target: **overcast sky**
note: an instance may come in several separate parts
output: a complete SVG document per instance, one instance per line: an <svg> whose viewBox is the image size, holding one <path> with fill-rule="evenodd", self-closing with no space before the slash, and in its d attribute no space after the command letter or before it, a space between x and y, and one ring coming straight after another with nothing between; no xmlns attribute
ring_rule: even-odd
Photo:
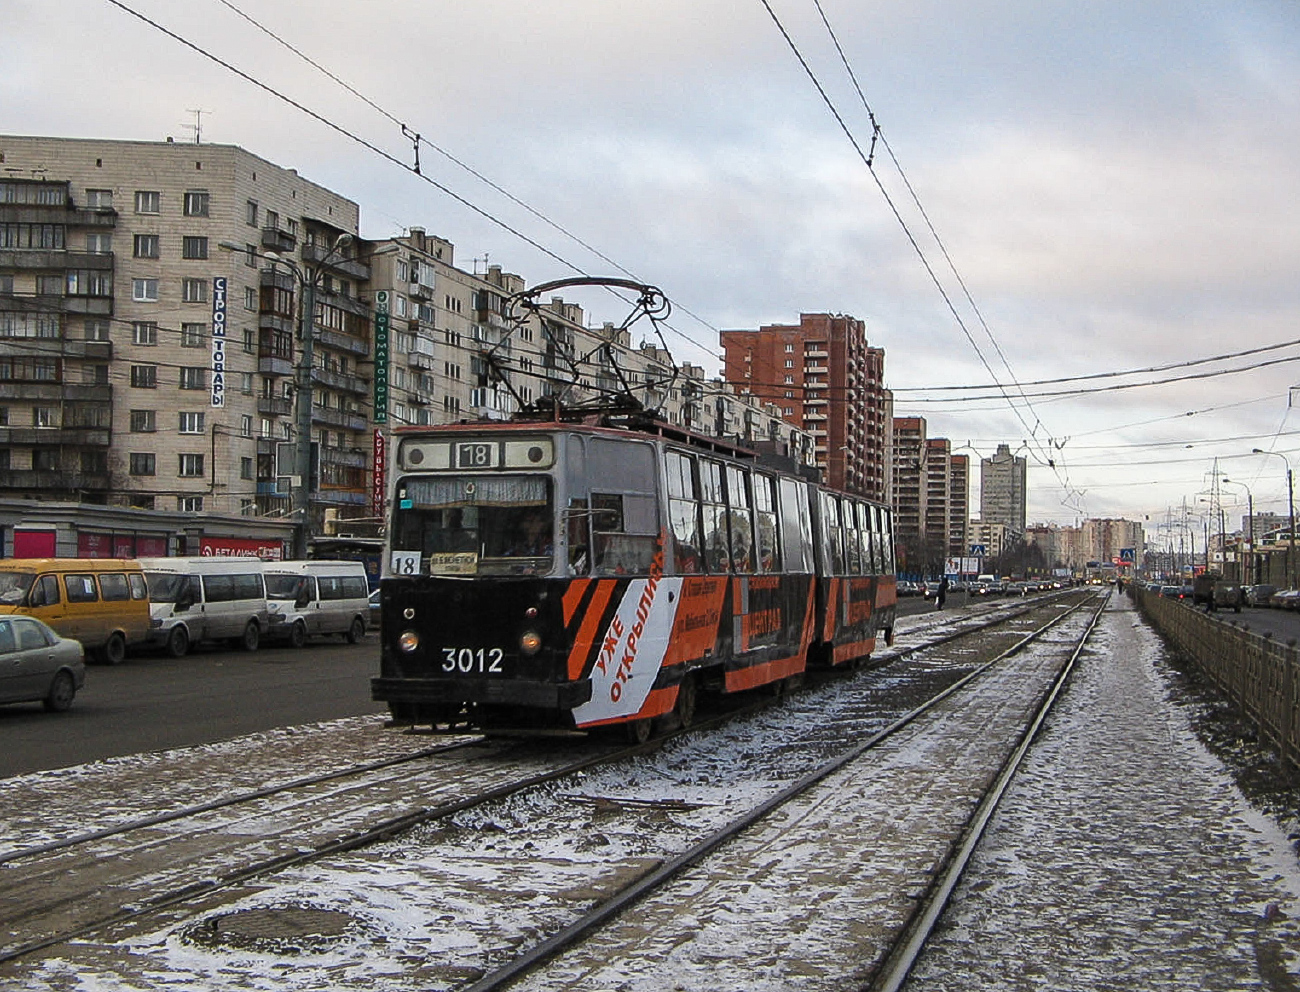
<svg viewBox="0 0 1300 992"><path fill-rule="evenodd" d="M1205 511L1214 473L1248 484L1259 510L1286 511L1283 459L1249 454L1253 447L1283 451L1300 470L1300 417L1289 410L1300 345L1157 373L1034 387L1010 404L933 387L1023 383L1180 364L1300 339L1300 2L1004 2L819 0L884 136L867 168L760 0L313 0L119 0L408 165L413 151L398 126L241 17L241 12L339 77L395 118L674 301L674 355L719 371L717 330L797 321L800 312L839 311L865 320L871 345L883 347L897 414L927 416L930 432L983 457L1003 441L1029 459L1029 520L1073 523L1085 515L1147 519L1151 542L1170 507ZM461 268L484 256L533 283L583 272L617 274L612 265L425 145L422 172L563 259L572 269L402 168L104 0L5 0L0 37L0 132L146 140L193 140L194 108L202 109L202 141L238 145L359 202L364 236L388 237L415 225L453 241ZM871 125L813 0L768 0L864 153L871 151ZM1212 372L1268 361L1267 368L1068 398L1035 394ZM1232 528L1245 510L1244 489L1220 484ZM593 296L589 318L621 321L625 313ZM962 279L960 283L918 213L908 183Z"/></svg>

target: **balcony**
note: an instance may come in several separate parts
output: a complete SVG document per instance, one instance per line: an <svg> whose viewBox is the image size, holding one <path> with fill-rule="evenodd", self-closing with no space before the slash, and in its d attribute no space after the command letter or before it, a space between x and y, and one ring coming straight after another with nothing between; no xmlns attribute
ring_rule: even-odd
<svg viewBox="0 0 1300 992"><path fill-rule="evenodd" d="M46 470L11 470L0 470L0 489L14 489L30 491L43 496L70 494L88 490L106 490L110 488L110 477L108 473L84 473L76 471Z"/></svg>
<svg viewBox="0 0 1300 992"><path fill-rule="evenodd" d="M334 349L365 357L370 356L370 345L367 340L332 330L324 329L316 329L316 341L321 344Z"/></svg>
<svg viewBox="0 0 1300 992"><path fill-rule="evenodd" d="M284 253L295 251L297 239L294 234L276 227L266 227L261 230L261 247L266 250Z"/></svg>
<svg viewBox="0 0 1300 992"><path fill-rule="evenodd" d="M44 271L74 269L112 271L114 267L114 255L110 253L91 253L52 249L2 249L0 253L0 266L20 270L40 270Z"/></svg>
<svg viewBox="0 0 1300 992"><path fill-rule="evenodd" d="M0 427L0 445L37 446L57 445L62 446L111 447L111 433L109 428L33 428Z"/></svg>
<svg viewBox="0 0 1300 992"><path fill-rule="evenodd" d="M358 431L366 430L368 422L364 416L332 408L327 408L314 405L312 412L312 420L314 424L319 424L329 427Z"/></svg>
<svg viewBox="0 0 1300 992"><path fill-rule="evenodd" d="M408 290L408 294L412 299L420 301L428 301L433 299L434 294L434 290L433 286L420 282L410 282Z"/></svg>
<svg viewBox="0 0 1300 992"><path fill-rule="evenodd" d="M293 400L286 397L260 396L257 402L258 413L262 416L289 416L293 410Z"/></svg>
<svg viewBox="0 0 1300 992"><path fill-rule="evenodd" d="M355 374L347 374L315 366L312 370L312 382L332 389L364 396L370 393L370 383L367 379Z"/></svg>
<svg viewBox="0 0 1300 992"><path fill-rule="evenodd" d="M258 318L259 330L277 333L294 334L294 322L292 318L284 316L271 312L264 311L259 313Z"/></svg>
<svg viewBox="0 0 1300 992"><path fill-rule="evenodd" d="M292 359L277 355L265 354L258 357L258 370L260 374L275 376L291 376L295 371Z"/></svg>
<svg viewBox="0 0 1300 992"><path fill-rule="evenodd" d="M323 464L335 464L353 468L366 469L369 464L369 453L360 449L327 448L320 449L320 459Z"/></svg>
<svg viewBox="0 0 1300 992"><path fill-rule="evenodd" d="M322 267L348 276L355 280L368 281L371 273L370 266L357 260L346 258L333 258ZM325 246L314 244L304 244L302 248L302 259L309 265L321 265L332 252L332 246Z"/></svg>

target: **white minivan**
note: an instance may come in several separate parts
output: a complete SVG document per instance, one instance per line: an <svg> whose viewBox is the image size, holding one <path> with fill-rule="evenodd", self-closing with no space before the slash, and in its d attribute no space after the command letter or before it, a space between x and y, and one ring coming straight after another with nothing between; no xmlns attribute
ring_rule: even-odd
<svg viewBox="0 0 1300 992"><path fill-rule="evenodd" d="M286 641L296 647L303 645L308 637L329 634L341 634L351 643L358 643L365 634L370 609L368 583L364 563L334 560L272 562L265 565L269 618L268 635L277 640Z"/></svg>
<svg viewBox="0 0 1300 992"><path fill-rule="evenodd" d="M186 654L193 643L206 640L225 640L248 651L255 651L268 628L268 612L262 560L249 557L169 557L139 559L148 583L152 617L151 642L165 647L170 656L180 657Z"/></svg>

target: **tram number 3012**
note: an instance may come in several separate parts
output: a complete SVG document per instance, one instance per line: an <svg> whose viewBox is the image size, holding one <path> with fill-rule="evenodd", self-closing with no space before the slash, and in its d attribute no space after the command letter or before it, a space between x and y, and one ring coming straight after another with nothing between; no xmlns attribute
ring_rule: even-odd
<svg viewBox="0 0 1300 992"><path fill-rule="evenodd" d="M499 648L480 649L443 647L444 660L441 667L444 672L476 673L502 673L503 650Z"/></svg>

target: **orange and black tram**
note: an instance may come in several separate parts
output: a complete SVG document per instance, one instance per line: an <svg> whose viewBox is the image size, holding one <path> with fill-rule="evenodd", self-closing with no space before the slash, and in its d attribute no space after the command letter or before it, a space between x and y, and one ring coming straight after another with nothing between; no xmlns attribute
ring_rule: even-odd
<svg viewBox="0 0 1300 992"><path fill-rule="evenodd" d="M630 737L644 738L655 719L689 724L699 692L734 693L798 678L809 666L843 666L870 656L880 635L892 642L896 597L891 519L887 506L818 485L789 461L647 419L618 425L606 418L598 425L558 422L468 423L396 430L390 460L390 515L381 591L382 671L372 684L374 699L387 702L395 722L490 731L586 730L625 723Z"/></svg>

